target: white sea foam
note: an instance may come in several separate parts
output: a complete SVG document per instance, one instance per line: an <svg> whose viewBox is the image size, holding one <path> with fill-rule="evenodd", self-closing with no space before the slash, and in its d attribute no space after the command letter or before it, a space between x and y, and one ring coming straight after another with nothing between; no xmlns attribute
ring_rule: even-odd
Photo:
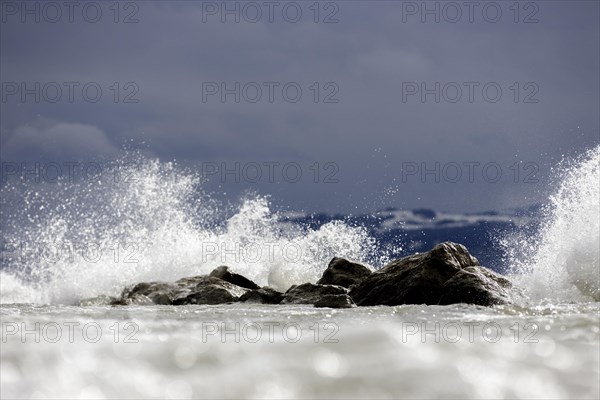
<svg viewBox="0 0 600 400"><path fill-rule="evenodd" d="M32 302L32 295L17 295L35 291L34 301L48 303L76 303L80 298L106 294L117 295L125 285L145 280L175 280L185 276L205 274L220 265L226 265L263 285L270 285L283 291L293 284L317 280L332 256L340 256L366 263L383 263L386 258L380 258L375 240L369 236L364 228L356 227L337 221L312 229L284 222L278 213L272 211L267 197L249 196L231 210L202 193L199 175L171 164L130 155L111 167L120 174L100 174L97 179L40 184L14 184L3 187L3 207L6 230L1 303Z"/></svg>
<svg viewBox="0 0 600 400"><path fill-rule="evenodd" d="M284 290L293 284L317 280L332 256L341 256L372 265L382 265L390 254L399 252L397 248L384 252L365 229L337 221L313 229L286 222L271 208L267 197L250 196L242 200L238 206L227 207L202 192L199 175L175 165L128 154L112 166L113 173L77 182L7 184L2 188L3 258L0 286L0 302L75 303L82 298L105 294L117 295L125 285L145 280L174 280L180 277L207 273L218 265L227 265L259 283ZM515 281L533 300L582 301L600 298L599 258L600 204L600 147L588 152L577 161L561 165L562 178L546 209L546 219L538 234L519 239L507 238L503 242L509 250Z"/></svg>
<svg viewBox="0 0 600 400"><path fill-rule="evenodd" d="M600 146L591 150L575 161L563 162L556 171L560 181L545 210L545 220L537 235L516 240L506 240L505 245L511 253L515 274L514 278L533 300L577 301L600 300Z"/></svg>

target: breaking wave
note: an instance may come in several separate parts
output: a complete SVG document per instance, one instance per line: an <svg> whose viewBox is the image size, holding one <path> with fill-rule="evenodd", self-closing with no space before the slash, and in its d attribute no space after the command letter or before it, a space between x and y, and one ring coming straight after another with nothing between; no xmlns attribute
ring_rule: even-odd
<svg viewBox="0 0 600 400"><path fill-rule="evenodd" d="M247 196L236 207L218 202L201 190L201 177L195 172L170 163L129 154L111 165L110 171L88 179L70 179L41 183L27 182L7 183L2 189L3 255L1 275L1 303L25 302L71 304L83 298L104 294L117 295L125 285L145 280L175 280L185 276L205 274L220 265L227 265L261 285L270 285L283 291L293 284L317 280L333 256L341 256L368 264L382 264L386 260L377 243L364 228L337 221L312 229L287 222L280 213L273 211L267 197Z"/></svg>
<svg viewBox="0 0 600 400"><path fill-rule="evenodd" d="M577 301L600 300L600 145L577 159L561 163L556 171L560 183L544 209L544 220L537 234L530 237L523 235L518 239L512 238L506 239L504 244L509 254L510 261L513 266L514 279L532 300Z"/></svg>

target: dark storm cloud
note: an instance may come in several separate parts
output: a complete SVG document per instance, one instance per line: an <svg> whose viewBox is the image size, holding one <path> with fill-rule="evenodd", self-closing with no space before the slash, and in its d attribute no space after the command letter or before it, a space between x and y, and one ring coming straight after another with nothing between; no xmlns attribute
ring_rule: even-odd
<svg viewBox="0 0 600 400"><path fill-rule="evenodd" d="M451 210L474 210L516 206L539 200L544 194L550 165L564 154L574 154L599 142L599 7L597 2L538 1L533 8L520 7L517 24L510 2L496 2L503 12L498 23L487 22L480 12L489 2L480 2L471 24L463 6L461 22L451 23L428 16L424 24L418 15L406 14L413 2L331 2L339 11L321 2L320 21L333 10L338 23L314 23L310 2L297 2L304 14L298 23L287 22L277 10L269 23L262 1L263 18L259 23L234 22L231 15L224 24L199 2L139 2L137 11L121 2L119 21L134 10L139 23L114 23L109 3L102 3L103 16L98 23L89 23L76 14L74 23L62 18L58 23L21 21L20 15L4 14L1 30L1 81L7 83L77 82L72 103L67 100L34 102L32 94L23 102L18 94L3 99L0 143L3 162L38 158L67 159L89 153L112 156L126 143L137 143L154 156L200 167L204 163L246 164L256 162L299 163L304 176L298 183L242 182L236 185L230 178L212 183L215 190L219 184L232 195L246 188L274 195L280 203L311 210L362 210L391 206L412 207L423 206ZM220 94L202 96L207 83L256 83L262 90L260 101L235 103L231 94L221 103ZM455 103L429 95L423 104L418 93L403 100L403 84L426 82L429 87L455 82L463 91L461 100ZM408 167L436 168L436 161L451 179L454 163L461 165L463 177L456 184L442 176L438 184L434 175L406 175ZM538 183L524 182L522 173L515 179L514 162L536 163ZM96 104L84 99L80 90L89 82L97 83L103 94ZM491 82L503 89L501 99L494 104L483 97L482 86ZM287 82L302 88L302 98L295 104L283 98L282 89ZM338 183L322 183L324 163L336 162ZM497 182L481 173L483 165L496 162L504 176ZM473 182L468 180L466 163L479 163ZM473 102L468 101L466 82L475 82ZM314 183L311 166L319 162L319 183ZM268 82L275 82L273 103L268 100ZM319 85L318 103L314 102L314 81ZM522 23L532 12L538 23ZM428 2L428 6L444 8L444 2ZM247 87L249 97L255 96L254 87ZM528 95L538 103L524 103Z"/></svg>

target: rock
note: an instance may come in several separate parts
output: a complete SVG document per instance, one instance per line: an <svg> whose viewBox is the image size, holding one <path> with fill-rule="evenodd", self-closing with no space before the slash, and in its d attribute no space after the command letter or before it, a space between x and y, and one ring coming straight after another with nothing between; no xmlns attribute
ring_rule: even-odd
<svg viewBox="0 0 600 400"><path fill-rule="evenodd" d="M248 289L234 284L214 276L202 275L182 278L173 283L161 282L142 282L135 285L126 287L123 291L120 299L112 302L113 305L144 304L170 305L197 304L217 304L237 301ZM231 278L248 286L251 281L247 280L240 275L228 273L227 269L220 269L222 275Z"/></svg>
<svg viewBox="0 0 600 400"><path fill-rule="evenodd" d="M156 282L142 282L132 286L126 287L122 292L120 300L111 304L115 305L130 304L133 298L137 298L136 304L143 305L147 300L142 301L140 300L145 298L149 300L150 304L165 305L173 304L173 301L178 298L187 296L191 291L187 286L176 283Z"/></svg>
<svg viewBox="0 0 600 400"><path fill-rule="evenodd" d="M116 297L104 295L101 295L93 298L87 298L80 300L79 305L83 307L89 306L93 306L112 305L120 300Z"/></svg>
<svg viewBox="0 0 600 400"><path fill-rule="evenodd" d="M198 280L197 281L196 285L192 290L190 294L184 297L181 297L173 301L173 305L202 304L218 304L235 302L239 300L240 296L247 292L247 289L230 283L214 276L205 276Z"/></svg>
<svg viewBox="0 0 600 400"><path fill-rule="evenodd" d="M327 268L324 272L322 276L317 282L317 284L326 285L336 285L348 288L351 286L359 283L373 272L370 268L357 263L351 262L343 258L334 257L330 262Z"/></svg>
<svg viewBox="0 0 600 400"><path fill-rule="evenodd" d="M323 285L308 283L292 286L285 294L280 304L315 304L325 296L328 295L347 295L347 289L341 286L327 285Z"/></svg>
<svg viewBox="0 0 600 400"><path fill-rule="evenodd" d="M269 304L279 304L283 298L284 294L275 290L275 289L265 286L265 287L257 289L250 290L243 294L239 299L240 302L254 303Z"/></svg>
<svg viewBox="0 0 600 400"><path fill-rule="evenodd" d="M230 303L237 301L238 297L234 296L225 288L214 285L209 285L196 292L194 292L185 297L177 299L172 305L205 304L213 305L217 304Z"/></svg>
<svg viewBox="0 0 600 400"><path fill-rule="evenodd" d="M175 285L179 287L192 289L200 282L207 277L205 276L207 275L197 275L199 276L194 276L181 278L174 283Z"/></svg>
<svg viewBox="0 0 600 400"><path fill-rule="evenodd" d="M151 300L153 304L160 305L172 305L173 303L172 292L166 291L158 291L152 293L147 296Z"/></svg>
<svg viewBox="0 0 600 400"><path fill-rule="evenodd" d="M329 294L323 296L318 300L314 304L314 306L320 308L324 307L333 308L352 308L357 306L352 299L346 294Z"/></svg>
<svg viewBox="0 0 600 400"><path fill-rule="evenodd" d="M209 276L217 277L223 280L231 283L238 286L249 289L261 289L257 284L243 276L229 271L229 267L225 266L219 266L210 273Z"/></svg>
<svg viewBox="0 0 600 400"><path fill-rule="evenodd" d="M125 299L124 300L124 305L152 305L154 304L152 300L147 296L142 294L137 293Z"/></svg>
<svg viewBox="0 0 600 400"><path fill-rule="evenodd" d="M349 294L358 306L417 304L423 304L434 305L439 304L446 290L449 292L444 300L444 304L459 303L463 302L487 306L495 304L502 299L508 299L508 295L505 289L510 283L507 279L479 265L477 259L470 254L464 246L450 242L444 242L436 246L429 252L414 255L393 261L380 270L374 272L350 290ZM450 280L462 271L464 272L453 281Z"/></svg>
<svg viewBox="0 0 600 400"><path fill-rule="evenodd" d="M445 305L457 303L463 303L483 305L506 304L510 303L510 297L507 291L511 286L510 282L505 278L484 267L466 267L457 273L443 285L443 292L439 301L439 305Z"/></svg>
<svg viewBox="0 0 600 400"><path fill-rule="evenodd" d="M122 293L122 298L130 297L134 295L139 293L145 295L152 292L152 291L159 290L166 288L168 284L163 282L142 282L135 285L126 287Z"/></svg>
<svg viewBox="0 0 600 400"><path fill-rule="evenodd" d="M106 297L84 300L81 304L144 305L148 304L173 305L198 304L220 304L238 302L269 304L311 304L317 307L346 308L360 306L417 304L440 305L463 303L487 306L510 303L512 292L510 280L480 265L477 259L470 254L464 246L449 241L437 245L429 252L412 255L391 262L378 271L372 271L368 267L337 257L333 258L317 284L307 283L289 288L284 294L269 286L261 287L241 275L231 272L227 266L219 266L208 275L185 277L172 283L162 282L143 282L124 288L120 299Z"/></svg>

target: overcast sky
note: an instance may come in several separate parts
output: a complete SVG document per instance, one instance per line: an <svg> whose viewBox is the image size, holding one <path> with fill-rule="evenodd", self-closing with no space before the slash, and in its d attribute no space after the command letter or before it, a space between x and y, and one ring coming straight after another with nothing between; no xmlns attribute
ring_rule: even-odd
<svg viewBox="0 0 600 400"><path fill-rule="evenodd" d="M390 207L410 208L425 207L449 211L476 211L523 206L543 200L549 190L550 167L564 155L575 155L599 143L600 10L598 1L472 2L339 1L335 2L245 2L144 1L126 2L80 2L76 4L2 1L1 62L2 91L0 140L3 168L12 163L85 161L119 157L124 146L140 150L152 157L177 161L208 175L207 189L233 200L246 190L272 195L275 203L295 210L361 212Z"/></svg>

